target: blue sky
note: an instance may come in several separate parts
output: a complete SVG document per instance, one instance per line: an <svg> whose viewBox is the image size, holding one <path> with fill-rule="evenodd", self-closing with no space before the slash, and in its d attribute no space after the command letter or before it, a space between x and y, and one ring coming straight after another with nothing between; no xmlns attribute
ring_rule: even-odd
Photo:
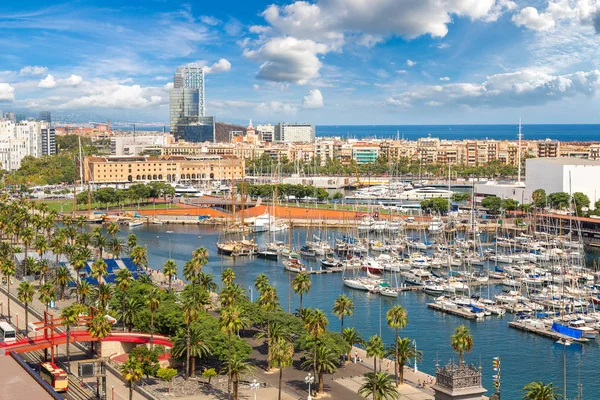
<svg viewBox="0 0 600 400"><path fill-rule="evenodd" d="M600 66L600 0L445 0L441 6L438 0L319 0L311 2L261 1L127 1L80 1L62 2L6 0L0 4L0 110L49 111L68 119L168 123L168 89L176 66L196 61L206 66L207 113L222 121L241 122L250 119L257 122L304 121L320 124L393 124L514 123L520 116L528 123L600 123Z"/></svg>

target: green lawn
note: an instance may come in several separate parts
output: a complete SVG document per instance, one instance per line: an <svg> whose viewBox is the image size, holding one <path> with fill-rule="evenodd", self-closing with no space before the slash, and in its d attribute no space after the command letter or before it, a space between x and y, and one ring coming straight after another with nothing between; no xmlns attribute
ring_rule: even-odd
<svg viewBox="0 0 600 400"><path fill-rule="evenodd" d="M171 204L157 203L156 205L152 204L143 204L139 206L129 204L118 208L114 206L110 206L108 211L139 210L169 209L178 208L177 205ZM64 200L52 200L40 201L40 203L44 203L48 205L49 210L55 210L58 212L73 212L73 201L66 199ZM97 211L106 211L106 204L96 203L92 203L91 208L92 212ZM88 208L87 204L77 204L77 211L86 211Z"/></svg>

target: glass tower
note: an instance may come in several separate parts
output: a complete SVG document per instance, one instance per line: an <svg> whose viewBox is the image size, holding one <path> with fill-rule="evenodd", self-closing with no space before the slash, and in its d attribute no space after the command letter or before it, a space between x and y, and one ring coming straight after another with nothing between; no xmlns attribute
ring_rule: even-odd
<svg viewBox="0 0 600 400"><path fill-rule="evenodd" d="M179 67L174 75L174 85L170 92L170 123L171 133L178 139L182 138L184 134L184 126L200 122L199 118L205 116L204 79L204 74L203 67L193 63L185 66Z"/></svg>

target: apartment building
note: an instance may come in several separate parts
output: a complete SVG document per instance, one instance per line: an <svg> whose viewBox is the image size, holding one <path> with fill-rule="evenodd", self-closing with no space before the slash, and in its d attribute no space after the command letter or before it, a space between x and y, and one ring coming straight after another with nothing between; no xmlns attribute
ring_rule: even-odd
<svg viewBox="0 0 600 400"><path fill-rule="evenodd" d="M360 142L353 144L352 149L352 159L359 164L371 163L376 161L379 155L380 147L379 145L375 143Z"/></svg>
<svg viewBox="0 0 600 400"><path fill-rule="evenodd" d="M144 183L155 181L174 182L188 181L193 182L216 180L242 179L245 164L243 159L232 157L203 155L205 156L129 156L86 157L86 179L93 184L116 184L137 182Z"/></svg>

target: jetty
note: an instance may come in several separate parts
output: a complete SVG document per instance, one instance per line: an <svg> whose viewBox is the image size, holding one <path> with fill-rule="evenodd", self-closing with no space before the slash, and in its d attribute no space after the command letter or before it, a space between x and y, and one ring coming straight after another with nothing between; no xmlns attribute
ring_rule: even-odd
<svg viewBox="0 0 600 400"><path fill-rule="evenodd" d="M464 310L460 308L447 308L442 305L435 303L428 303L427 306L432 309L438 311L449 314L472 320L477 319L477 315L469 311Z"/></svg>
<svg viewBox="0 0 600 400"><path fill-rule="evenodd" d="M581 337L582 338L577 338L559 333L550 329L543 327L534 326L517 321L513 321L508 323L509 327L523 331L532 333L536 334L540 336L546 337L556 341L560 340L563 341L572 341L576 342L581 343L589 342L589 339Z"/></svg>

